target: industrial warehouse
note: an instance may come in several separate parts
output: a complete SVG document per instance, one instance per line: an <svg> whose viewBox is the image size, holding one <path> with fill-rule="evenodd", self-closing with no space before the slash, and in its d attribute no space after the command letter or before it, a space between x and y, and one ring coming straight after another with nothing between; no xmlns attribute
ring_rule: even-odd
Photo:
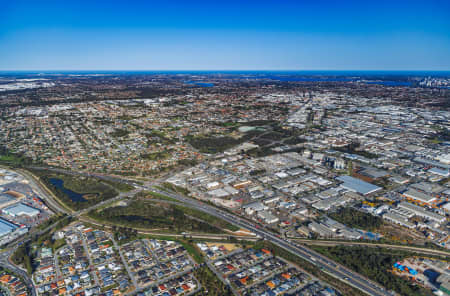
<svg viewBox="0 0 450 296"><path fill-rule="evenodd" d="M3 245L13 240L27 232L31 228L38 225L50 217L52 213L42 201L30 185L28 180L18 173L4 169L0 169L0 245Z"/></svg>

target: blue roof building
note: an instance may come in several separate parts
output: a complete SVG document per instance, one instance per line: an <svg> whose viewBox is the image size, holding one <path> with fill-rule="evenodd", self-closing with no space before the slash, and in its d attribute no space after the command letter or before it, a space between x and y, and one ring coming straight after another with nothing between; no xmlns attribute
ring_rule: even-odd
<svg viewBox="0 0 450 296"><path fill-rule="evenodd" d="M18 228L18 226L14 224L13 224L6 220L2 218L0 218L0 237L2 237L12 232Z"/></svg>
<svg viewBox="0 0 450 296"><path fill-rule="evenodd" d="M349 176L339 176L337 179L343 182L344 182L341 186L351 191L352 191L365 195L375 192L382 189L382 188L372 184L356 178Z"/></svg>

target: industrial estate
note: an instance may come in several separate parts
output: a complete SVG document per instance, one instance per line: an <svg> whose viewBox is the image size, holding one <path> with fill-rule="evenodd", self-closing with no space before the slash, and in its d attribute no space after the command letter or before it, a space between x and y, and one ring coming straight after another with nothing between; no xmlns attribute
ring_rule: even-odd
<svg viewBox="0 0 450 296"><path fill-rule="evenodd" d="M225 72L221 73L131 72L84 72L52 73L8 73L0 75L0 292L6 295L153 295L161 296L210 295L288 296L293 295L450 295L450 110L450 77L436 74L304 74L297 72Z"/></svg>

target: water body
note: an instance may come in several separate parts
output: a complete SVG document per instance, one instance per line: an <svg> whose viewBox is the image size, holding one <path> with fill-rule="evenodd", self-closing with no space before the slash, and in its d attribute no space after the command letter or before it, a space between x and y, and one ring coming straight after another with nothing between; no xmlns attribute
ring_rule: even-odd
<svg viewBox="0 0 450 296"><path fill-rule="evenodd" d="M353 81L355 80L350 78L330 77L322 77L316 76L318 77L291 77L285 76L287 77L279 76L267 76L264 78L269 78L269 79L282 81L289 82L346 82Z"/></svg>
<svg viewBox="0 0 450 296"><path fill-rule="evenodd" d="M185 82L186 84L198 86L203 87L212 87L215 85L212 83L200 82L192 81L189 81Z"/></svg>
<svg viewBox="0 0 450 296"><path fill-rule="evenodd" d="M412 84L411 82L393 81L367 81L366 84L377 84L387 86L412 86Z"/></svg>
<svg viewBox="0 0 450 296"><path fill-rule="evenodd" d="M50 178L49 180L51 184L59 189L65 194L74 202L84 202L88 201L83 197L83 194L78 193L64 187L64 182L62 179L56 178Z"/></svg>
<svg viewBox="0 0 450 296"><path fill-rule="evenodd" d="M254 130L261 131L266 131L266 128L257 126L258 127L248 126L242 126L238 128L239 132L245 132L243 133L249 132Z"/></svg>

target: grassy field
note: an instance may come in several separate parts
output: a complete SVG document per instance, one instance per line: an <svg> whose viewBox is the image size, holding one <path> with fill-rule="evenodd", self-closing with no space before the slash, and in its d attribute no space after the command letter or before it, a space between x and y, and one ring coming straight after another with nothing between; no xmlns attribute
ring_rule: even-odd
<svg viewBox="0 0 450 296"><path fill-rule="evenodd" d="M88 213L90 218L100 221L108 222L123 226L142 229L156 229L160 228L166 231L178 233L189 231L190 232L217 233L225 233L222 229L237 230L236 228L228 223L200 211L182 206L169 203L163 200L159 202L144 200L135 200L124 206L116 206L104 209L100 211L94 210Z"/></svg>
<svg viewBox="0 0 450 296"><path fill-rule="evenodd" d="M239 227L233 225L225 221L221 220L202 211L197 210L187 207L177 205L176 208L182 211L188 215L200 219L209 223L213 225L217 225L220 228L226 229L232 231L238 231ZM159 199L165 201L180 202L175 199L159 193L148 191L144 191L136 194L136 197L143 198Z"/></svg>
<svg viewBox="0 0 450 296"><path fill-rule="evenodd" d="M107 184L113 187L117 190L121 192L127 192L133 190L134 188L133 186L126 183L102 180L102 184L103 183Z"/></svg>
<svg viewBox="0 0 450 296"><path fill-rule="evenodd" d="M0 155L0 164L2 164L15 167L20 167L24 165L27 165L31 163L31 160L25 157L13 154L7 154L9 155L1 154Z"/></svg>
<svg viewBox="0 0 450 296"><path fill-rule="evenodd" d="M183 245L183 246L195 261L196 263L200 264L204 262L204 258L199 249L194 245L192 241L181 239L176 240Z"/></svg>
<svg viewBox="0 0 450 296"><path fill-rule="evenodd" d="M32 164L33 163L39 163L39 161L34 161L30 158L21 153L19 153L11 151L6 147L2 145L0 145L0 164L1 164L14 167L21 167Z"/></svg>
<svg viewBox="0 0 450 296"><path fill-rule="evenodd" d="M178 202L178 200L161 194L155 192L149 191L142 191L134 195L138 198L139 198L157 199L169 201ZM156 186L155 186L155 187L159 188Z"/></svg>

